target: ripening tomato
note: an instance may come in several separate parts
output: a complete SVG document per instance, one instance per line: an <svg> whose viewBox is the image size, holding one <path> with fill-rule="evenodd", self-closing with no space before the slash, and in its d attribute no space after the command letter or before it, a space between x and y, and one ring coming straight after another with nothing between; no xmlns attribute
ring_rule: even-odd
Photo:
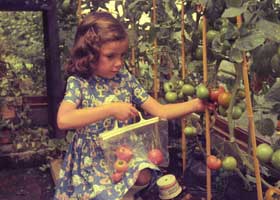
<svg viewBox="0 0 280 200"><path fill-rule="evenodd" d="M114 164L114 168L116 171L117 172L123 173L127 171L128 169L128 163L124 160L116 160L116 162Z"/></svg>
<svg viewBox="0 0 280 200"><path fill-rule="evenodd" d="M212 101L217 102L218 100L218 96L223 93L225 92L225 88L223 86L219 86L219 88L214 88L210 90L210 98Z"/></svg>
<svg viewBox="0 0 280 200"><path fill-rule="evenodd" d="M219 169L222 165L222 161L220 159L213 155L209 155L207 158L206 163L207 163L207 167L210 169L215 170Z"/></svg>
<svg viewBox="0 0 280 200"><path fill-rule="evenodd" d="M225 92L221 93L218 97L218 104L226 108L228 108L229 105L231 100L231 94L228 92Z"/></svg>
<svg viewBox="0 0 280 200"><path fill-rule="evenodd" d="M275 200L280 199L280 189L272 187L271 187L267 189L265 193L265 200Z"/></svg>

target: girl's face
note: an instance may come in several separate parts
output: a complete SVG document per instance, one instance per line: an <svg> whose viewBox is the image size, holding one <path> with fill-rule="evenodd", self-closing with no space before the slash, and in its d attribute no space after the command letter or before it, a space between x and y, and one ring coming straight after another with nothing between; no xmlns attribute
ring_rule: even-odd
<svg viewBox="0 0 280 200"><path fill-rule="evenodd" d="M123 39L125 40L118 41L108 42L102 45L100 51L99 59L98 59L97 63L94 64L95 69L94 70L94 74L101 77L105 78L109 78L109 79L114 77L124 65L124 58L128 48L128 39Z"/></svg>

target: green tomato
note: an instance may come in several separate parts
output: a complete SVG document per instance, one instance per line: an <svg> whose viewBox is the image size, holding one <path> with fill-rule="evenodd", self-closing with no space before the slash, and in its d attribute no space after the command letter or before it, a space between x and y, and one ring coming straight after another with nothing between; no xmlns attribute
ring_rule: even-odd
<svg viewBox="0 0 280 200"><path fill-rule="evenodd" d="M245 101L240 101L237 105L241 108L243 112L246 110L246 105Z"/></svg>
<svg viewBox="0 0 280 200"><path fill-rule="evenodd" d="M181 89L181 91L182 91L184 95L189 96L190 96L194 95L195 91L194 85L193 87L191 84L184 84Z"/></svg>
<svg viewBox="0 0 280 200"><path fill-rule="evenodd" d="M257 157L260 161L265 162L269 162L271 159L273 152L273 150L271 146L265 143L261 143L263 144L259 144L257 147L256 151Z"/></svg>
<svg viewBox="0 0 280 200"><path fill-rule="evenodd" d="M207 42L211 43L215 37L219 34L219 32L215 30L208 30L206 35L207 39Z"/></svg>
<svg viewBox="0 0 280 200"><path fill-rule="evenodd" d="M197 86L196 89L196 96L201 99L207 99L209 96L209 91L207 87L203 84L201 84Z"/></svg>
<svg viewBox="0 0 280 200"><path fill-rule="evenodd" d="M187 126L184 128L184 132L186 136L196 136L197 135L197 131L196 127L191 126Z"/></svg>
<svg viewBox="0 0 280 200"><path fill-rule="evenodd" d="M276 150L272 155L271 162L274 167L279 170L280 170L280 149Z"/></svg>
<svg viewBox="0 0 280 200"><path fill-rule="evenodd" d="M167 102L172 103L176 102L176 101L178 97L176 92L168 91L170 92L168 92L165 94L165 98Z"/></svg>
<svg viewBox="0 0 280 200"><path fill-rule="evenodd" d="M184 99L184 95L182 91L180 90L177 94L178 99Z"/></svg>
<svg viewBox="0 0 280 200"><path fill-rule="evenodd" d="M226 156L222 162L222 165L225 170L232 170L236 169L237 165L237 163L236 159L232 156L227 156L227 158Z"/></svg>
<svg viewBox="0 0 280 200"><path fill-rule="evenodd" d="M227 115L227 109L220 105L218 107L218 112L221 116L226 117Z"/></svg>
<svg viewBox="0 0 280 200"><path fill-rule="evenodd" d="M232 119L236 120L240 118L241 117L243 112L242 108L238 106L234 106L232 112Z"/></svg>
<svg viewBox="0 0 280 200"><path fill-rule="evenodd" d="M165 93L172 91L176 90L175 89L175 88L174 84L170 81L166 81L168 82L164 82L163 87Z"/></svg>
<svg viewBox="0 0 280 200"><path fill-rule="evenodd" d="M176 81L177 88L180 89L181 89L184 84L184 81L183 80L180 80Z"/></svg>

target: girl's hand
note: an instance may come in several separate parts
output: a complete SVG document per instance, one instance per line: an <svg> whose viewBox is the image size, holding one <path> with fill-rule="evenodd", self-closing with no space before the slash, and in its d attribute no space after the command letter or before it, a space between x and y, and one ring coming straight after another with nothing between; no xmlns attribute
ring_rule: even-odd
<svg viewBox="0 0 280 200"><path fill-rule="evenodd" d="M211 103L210 102L206 100L202 100L198 98L192 100L195 107L195 112L202 112L207 108L212 111L215 110L215 106L216 108L215 104Z"/></svg>
<svg viewBox="0 0 280 200"><path fill-rule="evenodd" d="M121 121L125 121L131 118L138 116L138 112L139 112L132 104L123 102L112 103L112 114L117 120Z"/></svg>

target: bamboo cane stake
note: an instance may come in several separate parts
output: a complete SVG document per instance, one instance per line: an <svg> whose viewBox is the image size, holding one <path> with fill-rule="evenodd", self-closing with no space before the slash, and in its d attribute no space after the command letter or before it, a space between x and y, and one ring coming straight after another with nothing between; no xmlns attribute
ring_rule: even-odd
<svg viewBox="0 0 280 200"><path fill-rule="evenodd" d="M202 37L203 53L203 80L204 84L207 84L208 79L208 75L207 70L208 72L207 65L207 40L206 36L207 26L207 19L204 14L202 17L203 19ZM210 129L210 116L209 111L206 107L205 112L205 119L206 143L206 154L207 156L211 155L211 148ZM208 167L206 168L207 172L206 176L207 188L207 200L211 200L212 193L211 190L211 171Z"/></svg>
<svg viewBox="0 0 280 200"><path fill-rule="evenodd" d="M182 0L181 13L181 44L182 42L181 49L181 67L182 79L184 80L186 75L185 64L185 37L184 32L185 28L184 21L184 0ZM185 122L185 118L183 116L181 119L181 126L182 144L182 171L184 175L184 173L186 168L187 152L187 147L186 136L184 133Z"/></svg>
<svg viewBox="0 0 280 200"><path fill-rule="evenodd" d="M157 62L158 58L157 51L158 46L157 45L157 37L155 37L153 44L154 44L153 51L154 62L153 66L154 80L153 90L154 94L154 98L157 99L158 99L158 69ZM157 9L156 2L157 4L156 0L153 0L153 10L152 21L154 25L157 23L157 17L156 13Z"/></svg>
<svg viewBox="0 0 280 200"><path fill-rule="evenodd" d="M82 13L81 6L82 2L81 1L83 0L77 0L77 9L76 13L78 20L78 22L81 22L82 19L81 14Z"/></svg>
<svg viewBox="0 0 280 200"><path fill-rule="evenodd" d="M254 161L254 169L256 178L257 192L258 200L263 200L262 192L261 179L260 173L259 164L258 160L256 156L256 150L257 146L256 141L255 127L254 120L253 111L251 101L249 85L248 72L248 65L246 55L244 51L243 54L243 65L242 70L244 85L245 91L245 95L246 109L249 122L249 130L251 137L252 149ZM242 20L241 16L238 16L237 19L237 25L239 29L242 24Z"/></svg>

